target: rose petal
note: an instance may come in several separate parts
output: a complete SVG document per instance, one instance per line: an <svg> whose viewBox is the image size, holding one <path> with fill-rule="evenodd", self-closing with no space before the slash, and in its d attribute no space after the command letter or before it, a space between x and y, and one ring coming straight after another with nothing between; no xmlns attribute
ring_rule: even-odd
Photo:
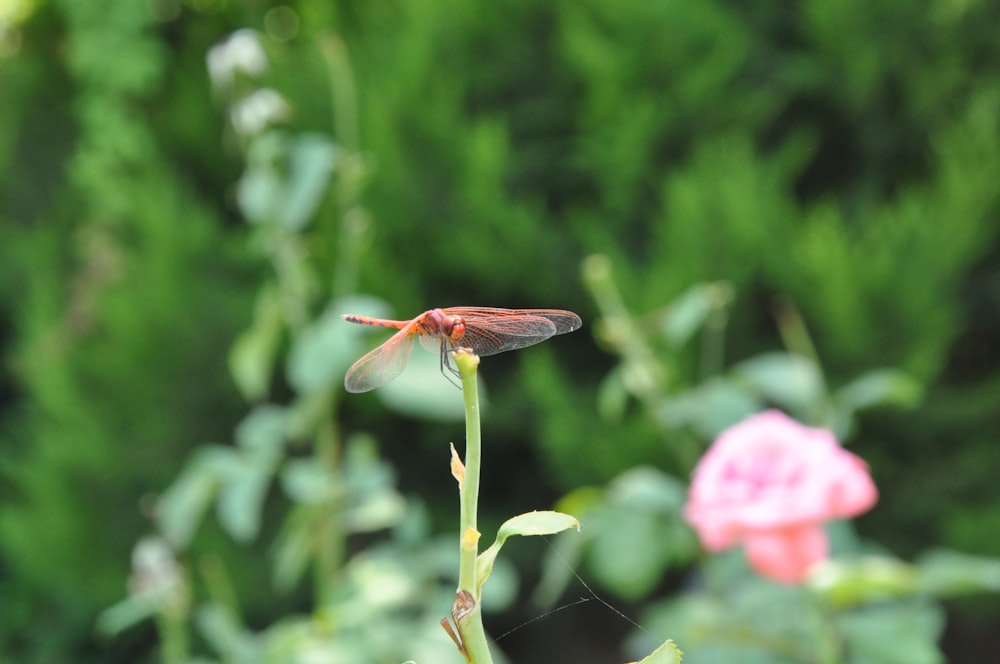
<svg viewBox="0 0 1000 664"><path fill-rule="evenodd" d="M828 540L825 532L821 527L814 526L795 529L755 534L745 538L745 555L751 568L764 577L786 584L796 584L801 582L812 565L826 557L828 552Z"/></svg>

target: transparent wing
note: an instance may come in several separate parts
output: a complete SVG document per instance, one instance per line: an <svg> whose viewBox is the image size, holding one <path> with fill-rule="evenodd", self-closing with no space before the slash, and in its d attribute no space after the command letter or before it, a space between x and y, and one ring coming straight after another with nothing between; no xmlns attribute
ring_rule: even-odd
<svg viewBox="0 0 1000 664"><path fill-rule="evenodd" d="M382 344L365 355L352 365L346 374L344 383L347 391L353 393L363 393L384 386L397 377L405 367L413 346L412 324L402 329Z"/></svg>
<svg viewBox="0 0 1000 664"><path fill-rule="evenodd" d="M465 334L457 341L457 345L471 348L481 357L517 349L536 344L558 334L570 332L579 328L581 324L580 318L572 312L552 309L513 309L461 307L443 309L448 314L462 316L466 326Z"/></svg>

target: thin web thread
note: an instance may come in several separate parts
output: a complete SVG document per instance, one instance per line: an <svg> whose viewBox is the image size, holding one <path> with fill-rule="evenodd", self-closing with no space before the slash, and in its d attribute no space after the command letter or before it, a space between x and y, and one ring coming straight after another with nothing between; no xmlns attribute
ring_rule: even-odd
<svg viewBox="0 0 1000 664"><path fill-rule="evenodd" d="M495 639L497 642L514 632L565 609L570 608L588 602L592 599L596 600L618 616L639 630L650 636L656 637L641 625L598 595L594 591L552 544L548 537L542 536L556 558L565 564L567 568L586 590L590 593L591 597L582 597L573 602L558 607L528 620L521 624L514 627Z"/></svg>

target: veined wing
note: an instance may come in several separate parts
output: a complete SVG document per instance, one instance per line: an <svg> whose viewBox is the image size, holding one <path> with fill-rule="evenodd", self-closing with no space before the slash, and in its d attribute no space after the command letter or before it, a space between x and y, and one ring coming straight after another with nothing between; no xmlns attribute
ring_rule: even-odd
<svg viewBox="0 0 1000 664"><path fill-rule="evenodd" d="M472 348L479 356L487 356L536 344L558 334L574 331L582 325L579 316L569 311L550 309L509 309L478 307L453 307L444 309L447 314L462 316L466 326L465 334L457 341L457 345Z"/></svg>
<svg viewBox="0 0 1000 664"><path fill-rule="evenodd" d="M413 324L411 323L399 331L383 343L356 361L346 373L344 382L346 390L353 393L363 393L384 386L397 377L405 367L413 346Z"/></svg>

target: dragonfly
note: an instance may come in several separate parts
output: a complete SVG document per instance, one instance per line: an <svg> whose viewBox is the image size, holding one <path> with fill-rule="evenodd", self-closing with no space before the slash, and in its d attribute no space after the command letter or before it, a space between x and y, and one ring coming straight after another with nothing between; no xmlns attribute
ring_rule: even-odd
<svg viewBox="0 0 1000 664"><path fill-rule="evenodd" d="M426 349L440 353L442 373L446 368L455 373L448 360L448 353L460 347L470 349L480 356L488 356L533 345L555 336L578 330L581 325L581 318L573 312L556 309L510 309L483 307L449 307L429 310L410 320L392 320L345 313L342 318L350 323L398 329L393 336L355 362L345 374L345 388L351 393L362 393L384 386L397 377L404 369L416 338Z"/></svg>

